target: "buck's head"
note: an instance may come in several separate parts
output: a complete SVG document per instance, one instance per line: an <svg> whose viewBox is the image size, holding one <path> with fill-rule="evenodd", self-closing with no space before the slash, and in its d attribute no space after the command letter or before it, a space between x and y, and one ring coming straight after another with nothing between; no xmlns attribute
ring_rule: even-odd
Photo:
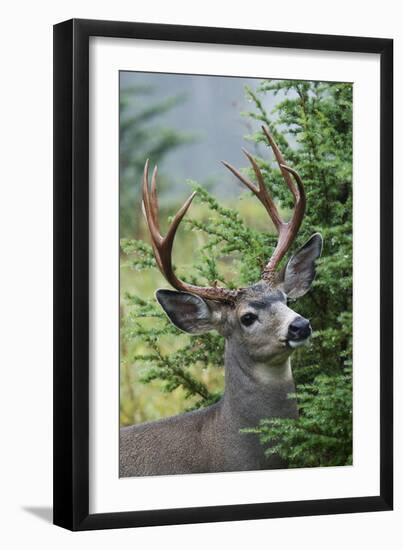
<svg viewBox="0 0 403 550"><path fill-rule="evenodd" d="M216 330L254 361L274 364L284 362L294 349L305 343L311 335L310 321L305 319L288 306L288 302L302 296L309 290L315 275L315 262L322 251L322 237L316 233L291 258L281 271L277 273L276 268L296 237L304 215L306 202L304 188L297 172L285 165L282 155L267 128L262 128L272 148L286 183L294 197L295 207L291 221L284 222L267 190L260 170L253 157L245 151L252 165L258 182L258 186L249 181L228 163L224 163L261 201L273 221L279 236L277 246L263 271L261 281L249 287L234 290L218 287L198 287L179 280L173 270L171 260L172 245L177 228L195 195L192 194L176 215L165 237L160 234L156 188L157 170L154 170L150 194L148 186L148 160L145 167L143 185L143 209L151 235L154 253L158 266L170 284L179 291L157 290L156 297L173 324L183 331L193 334ZM296 185L290 176L295 178Z"/></svg>

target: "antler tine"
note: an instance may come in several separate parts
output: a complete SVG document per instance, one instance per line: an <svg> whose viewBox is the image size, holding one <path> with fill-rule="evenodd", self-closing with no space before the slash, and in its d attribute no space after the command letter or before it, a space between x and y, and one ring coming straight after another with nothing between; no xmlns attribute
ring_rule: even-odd
<svg viewBox="0 0 403 550"><path fill-rule="evenodd" d="M257 179L259 184L259 198L266 208L274 224L277 229L281 223L281 220L277 208L266 187L262 173L254 158L246 149L242 149L244 153L250 162L252 166Z"/></svg>
<svg viewBox="0 0 403 550"><path fill-rule="evenodd" d="M303 205L305 211L306 202L306 198L304 186L302 180L297 171L285 164L281 164L280 167L293 175L297 184L298 192L299 193L296 197L296 202L294 212L295 213L301 209ZM302 217L303 217L303 212Z"/></svg>
<svg viewBox="0 0 403 550"><path fill-rule="evenodd" d="M262 124L262 129L271 147L274 154L279 167L288 187L292 193L294 197L294 201L297 201L298 197L295 187L289 174L286 170L286 163L284 158L277 144L267 128Z"/></svg>
<svg viewBox="0 0 403 550"><path fill-rule="evenodd" d="M160 248L160 255L162 262L165 267L165 271L172 272L173 277L174 276L171 259L172 257L172 249L175 236L180 223L190 206L197 192L193 192L188 198L176 214L170 225L166 235L163 239L162 245Z"/></svg>
<svg viewBox="0 0 403 550"><path fill-rule="evenodd" d="M237 170L237 169L227 162L222 160L222 162L247 188L253 192L264 206L273 222L273 223L277 230L281 222L277 209L265 186L262 174L256 162L250 153L244 149L242 149L249 160L254 170L259 186L257 187Z"/></svg>
<svg viewBox="0 0 403 550"><path fill-rule="evenodd" d="M154 202L154 209L151 208L148 186L148 178L149 160L147 159L144 167L142 195L143 198L142 203L142 211L151 235L151 242L155 258L160 271L163 272L163 268L157 244L162 238L159 232L158 219L156 226L155 218L158 214L158 204ZM156 169L154 169L153 178L153 183L156 178Z"/></svg>
<svg viewBox="0 0 403 550"><path fill-rule="evenodd" d="M153 243L158 247L161 243L163 239L159 231L158 224L156 221L158 214L158 212L156 204L152 205L152 201L150 198L148 186L148 178L149 160L147 159L144 169L143 180L143 203L144 211L146 219L152 239ZM157 172L154 169L153 179Z"/></svg>
<svg viewBox="0 0 403 550"><path fill-rule="evenodd" d="M150 202L152 210L155 225L158 231L160 231L159 222L159 212L158 199L156 187L156 183L157 175L158 171L157 166L155 166L152 177L151 188L151 200ZM147 186L148 184L148 177L147 179Z"/></svg>
<svg viewBox="0 0 403 550"><path fill-rule="evenodd" d="M200 287L186 283L177 278L172 267L172 250L175 236L180 223L188 210L197 192L192 193L175 215L169 227L165 237L161 236L158 215L159 213L156 183L157 175L157 168L155 167L152 178L151 191L151 197L148 185L148 175L149 161L147 160L145 164L143 178L143 210L150 233L153 250L157 264L161 272L170 284L178 290L190 292L203 298L229 302L234 302L237 296L238 291L219 287Z"/></svg>

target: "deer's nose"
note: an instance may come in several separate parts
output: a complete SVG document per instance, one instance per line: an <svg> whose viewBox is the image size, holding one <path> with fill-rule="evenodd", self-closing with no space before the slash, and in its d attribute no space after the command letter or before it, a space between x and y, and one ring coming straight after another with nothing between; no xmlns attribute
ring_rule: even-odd
<svg viewBox="0 0 403 550"><path fill-rule="evenodd" d="M296 341L297 340L303 340L307 338L311 335L312 329L309 320L302 317L298 317L289 325L288 332L288 340Z"/></svg>

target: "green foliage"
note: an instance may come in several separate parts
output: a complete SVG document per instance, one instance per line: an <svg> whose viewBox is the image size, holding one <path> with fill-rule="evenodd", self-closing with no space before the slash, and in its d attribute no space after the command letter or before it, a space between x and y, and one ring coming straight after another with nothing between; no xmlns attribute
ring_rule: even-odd
<svg viewBox="0 0 403 550"><path fill-rule="evenodd" d="M332 376L322 375L317 376L312 384L304 384L299 386L297 396L300 415L299 420L287 419L264 419L256 429L244 430L246 432L259 434L262 444L267 447L266 456L277 454L286 459L289 467L304 467L352 465L352 384L351 369L346 369L345 374Z"/></svg>
<svg viewBox="0 0 403 550"><path fill-rule="evenodd" d="M307 195L307 212L294 249L299 248L316 230L324 236L324 248L312 291L299 301L295 310L312 321L314 333L310 347L294 352L293 365L301 419L264 419L256 429L268 453L277 452L293 466L339 465L351 463L351 427L352 423L351 386L352 330L352 86L348 84L293 81L262 81L257 90L245 89L252 108L243 115L268 125L290 166L296 168L303 179ZM214 402L221 396L222 378L223 352L223 340L219 335L187 336L171 325L154 299L126 295L121 330L125 365L142 365L141 380L146 384L159 382L163 391L169 393L184 392L185 408L198 408ZM178 275L192 284L218 284L233 287L249 285L259 280L261 272L276 243L274 229L265 216L261 230L246 220L245 212L239 213L232 205L222 206L203 188L193 181L188 183L198 193L190 214L183 222L186 240L193 239L190 245L185 245L180 234ZM274 161L262 132L258 131L246 138L264 150L263 158L256 157L269 190L279 203L283 216L290 216L292 198ZM125 265L137 271L156 269L151 247L141 240L123 239L121 245ZM276 101L272 113L265 112L263 97L268 94ZM241 211L252 194L246 192L236 208ZM127 413L122 415L122 423L133 423L133 418ZM247 166L243 172L253 180L253 171Z"/></svg>

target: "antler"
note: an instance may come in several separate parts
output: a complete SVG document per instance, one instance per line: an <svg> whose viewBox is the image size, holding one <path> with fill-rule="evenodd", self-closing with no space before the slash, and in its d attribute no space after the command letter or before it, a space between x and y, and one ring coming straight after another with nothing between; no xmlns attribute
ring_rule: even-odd
<svg viewBox="0 0 403 550"><path fill-rule="evenodd" d="M229 163L223 161L224 165L247 187L253 192L264 206L273 222L278 234L278 241L275 249L264 269L262 275L262 280L271 283L277 266L294 241L304 217L306 202L304 187L301 179L297 172L286 164L281 152L267 128L263 126L263 131L273 151L283 177L294 198L294 211L289 222L282 220L276 206L265 185L263 175L253 156L243 148L243 151L252 165L258 184L257 186L245 177ZM149 163L147 159L144 167L143 184L143 210L151 236L152 246L157 264L161 272L170 284L178 290L192 293L206 299L234 303L241 289L233 290L216 286L210 287L201 287L184 282L175 275L172 264L172 251L174 239L179 225L189 208L196 193L192 193L175 215L165 237L160 234L159 211L156 185L157 175L157 167L154 168L150 194L148 179ZM295 179L295 184L291 176Z"/></svg>
<svg viewBox="0 0 403 550"><path fill-rule="evenodd" d="M266 209L278 233L278 240L277 245L271 257L263 270L262 277L263 280L270 283L273 279L275 270L281 260L290 247L298 232L304 216L306 205L306 200L304 188L301 178L297 172L285 164L285 161L279 148L266 127L262 126L263 131L272 149L284 179L294 198L294 211L289 222L282 221L276 206L265 185L262 173L255 160L249 152L243 149L244 154L246 155L251 164L257 179L258 187L250 181L231 165L223 160L223 164L247 187L254 193ZM291 175L295 178L296 186L292 180Z"/></svg>
<svg viewBox="0 0 403 550"><path fill-rule="evenodd" d="M196 193L197 192L193 192L176 214L169 228L165 237L161 236L158 216L159 211L156 184L157 176L157 167L154 168L151 186L151 193L150 195L148 180L149 161L147 160L144 167L143 184L143 200L142 205L144 214L147 222L151 237L153 249L156 261L161 272L169 283L178 290L189 292L204 298L218 301L235 302L238 291L224 288L216 286L212 287L200 287L186 283L177 278L172 267L172 249L175 236L178 226L186 213Z"/></svg>

